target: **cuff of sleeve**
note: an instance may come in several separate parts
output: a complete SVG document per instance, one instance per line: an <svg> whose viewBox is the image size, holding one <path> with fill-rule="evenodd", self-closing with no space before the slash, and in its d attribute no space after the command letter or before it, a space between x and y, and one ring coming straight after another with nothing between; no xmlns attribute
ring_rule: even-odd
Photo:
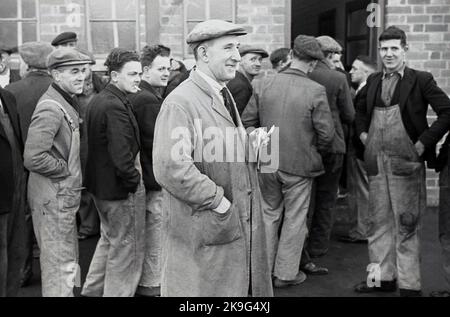
<svg viewBox="0 0 450 317"><path fill-rule="evenodd" d="M231 204L226 197L223 197L218 207L213 209L214 211L219 213L222 214L228 211L231 205Z"/></svg>
<svg viewBox="0 0 450 317"><path fill-rule="evenodd" d="M437 142L434 142L433 138L430 137L425 133L419 137L419 141L423 144L425 148L429 148L433 147L436 143Z"/></svg>
<svg viewBox="0 0 450 317"><path fill-rule="evenodd" d="M218 186L216 188L216 194L214 199L212 203L210 208L214 210L214 209L218 208L218 207L221 203L224 197L224 191L222 187Z"/></svg>

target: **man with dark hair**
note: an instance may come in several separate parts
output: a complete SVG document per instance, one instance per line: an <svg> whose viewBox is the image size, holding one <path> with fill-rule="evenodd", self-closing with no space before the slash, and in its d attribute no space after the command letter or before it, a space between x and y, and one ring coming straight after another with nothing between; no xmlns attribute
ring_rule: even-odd
<svg viewBox="0 0 450 317"><path fill-rule="evenodd" d="M24 169L22 156L23 146L21 136L20 126L16 109L14 96L9 92L0 87L0 192L0 297L13 297L17 296L19 290L21 277L21 271L24 266L26 257L25 227L26 181L26 174Z"/></svg>
<svg viewBox="0 0 450 317"><path fill-rule="evenodd" d="M317 38L319 44L324 56L324 58L318 62L316 68L308 75L311 79L324 86L326 90L328 103L332 114L336 133L335 133L331 147L321 152L322 160L324 165L325 173L315 179L311 209L311 218L310 233L307 244L307 251L311 257L319 257L324 255L328 252L330 237L334 219L333 212L336 204L339 182L343 166L344 155L346 151L345 137L344 133L343 124L349 124L353 122L355 112L352 101L349 87L345 75L334 70L330 57L341 46L330 37L323 36Z"/></svg>
<svg viewBox="0 0 450 317"><path fill-rule="evenodd" d="M269 58L272 65L272 67L275 71L280 72L288 68L289 68L292 58L291 53L290 55L291 49L289 48L280 48L278 49L277 49L271 53Z"/></svg>
<svg viewBox="0 0 450 317"><path fill-rule="evenodd" d="M161 49L161 45L145 46L141 54L141 64L143 69L143 73L139 92L130 96L130 100L133 105L140 131L141 147L140 157L143 171L143 177L146 193L146 211L145 256L143 269L137 293L141 295L152 296L159 295L161 279L160 273L161 269L160 265L161 243L162 195L161 187L156 181L153 173L152 154L155 122L161 106L163 99L158 90L167 86L170 74L170 54L165 50Z"/></svg>
<svg viewBox="0 0 450 317"><path fill-rule="evenodd" d="M82 92L88 57L73 49L64 48L53 51L47 59L47 66L53 77L53 83L40 99L33 114L24 151L24 165L30 172L28 183L28 201L30 206L36 237L41 251L40 260L42 283L42 296L47 297L73 297L73 289L80 273L78 262L78 243L76 233L76 214L80 204L82 185L82 176L80 158L80 132L78 106L75 96Z"/></svg>
<svg viewBox="0 0 450 317"><path fill-rule="evenodd" d="M242 115L244 127L275 126L280 128L280 160L279 168L275 170L268 170L258 175L263 199L264 221L268 243L269 263L275 287L285 287L302 283L306 278L305 273L299 269L302 258L302 252L307 231L307 216L314 179L325 172L319 152L328 149L334 136L334 126L324 87L309 79L307 75L323 57L317 40L309 36L299 35L294 42L292 63L289 69L263 80L260 88L255 93Z"/></svg>
<svg viewBox="0 0 450 317"><path fill-rule="evenodd" d="M353 226L346 235L339 237L339 241L354 243L367 242L368 222L368 203L369 195L367 174L364 165L363 153L364 149L359 138L356 135L353 123L349 129L347 157L347 177L348 203ZM367 77L378 69L375 63L371 61L369 57L364 55L359 55L353 63L350 73L353 84L357 87L354 101L358 98L361 91L366 84Z"/></svg>
<svg viewBox="0 0 450 317"><path fill-rule="evenodd" d="M242 114L253 93L252 81L261 71L262 59L269 56L265 50L258 47L247 45L243 45L238 49L241 56L240 68L236 73L236 77L228 82L227 86L231 93L236 103L239 114Z"/></svg>
<svg viewBox="0 0 450 317"><path fill-rule="evenodd" d="M101 92L94 97L88 107L87 125L88 137L88 155L85 185L87 189L93 196L98 209L101 223L101 236L96 248L82 292L84 296L126 297L134 296L141 275L144 256L145 202L145 192L142 180L142 173L139 155L141 145L138 125L127 94L138 92L142 69L139 57L135 52L115 47L108 56L105 62L111 81Z"/></svg>
<svg viewBox="0 0 450 317"><path fill-rule="evenodd" d="M391 25L379 36L379 51L384 70L370 75L356 102L356 132L365 146L364 159L369 181L369 216L370 222L368 240L369 255L371 271L367 280L355 286L356 292L394 291L399 287L401 296L421 296L421 286L419 240L418 232L421 216L426 207L425 160L431 167L436 163L435 146L448 130L450 125L450 99L437 85L430 73L409 68L405 63L405 57L408 50L405 31ZM437 113L437 119L429 128L427 120L428 104Z"/></svg>

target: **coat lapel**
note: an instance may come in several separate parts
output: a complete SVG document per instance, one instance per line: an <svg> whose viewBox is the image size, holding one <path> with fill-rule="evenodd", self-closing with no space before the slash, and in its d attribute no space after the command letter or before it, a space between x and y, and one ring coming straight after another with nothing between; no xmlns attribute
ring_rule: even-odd
<svg viewBox="0 0 450 317"><path fill-rule="evenodd" d="M416 79L416 77L412 70L407 67L405 67L404 76L402 80L400 82L399 106L401 111L403 110L406 104L406 102Z"/></svg>
<svg viewBox="0 0 450 317"><path fill-rule="evenodd" d="M4 94L0 91L0 94L1 102L3 106L5 112L8 113L11 123L12 126L17 139L21 141L21 137L19 137L21 134L19 125L18 116L16 110L12 107L11 103L14 101L10 99ZM0 135L6 139L8 140L5 132L3 126L0 126Z"/></svg>
<svg viewBox="0 0 450 317"><path fill-rule="evenodd" d="M378 88L381 83L382 74L383 73L379 72L374 77L373 81L368 85L367 98L367 114L371 114L373 109L375 105L376 94Z"/></svg>
<svg viewBox="0 0 450 317"><path fill-rule="evenodd" d="M212 106L213 110L219 114L221 116L232 124L234 125L234 123L231 117L231 116L223 103L218 97L212 90L209 85L202 77L195 72L197 71L192 71L190 75L191 78L193 82L201 88L212 100ZM235 104L233 99L233 103L235 110L236 108Z"/></svg>

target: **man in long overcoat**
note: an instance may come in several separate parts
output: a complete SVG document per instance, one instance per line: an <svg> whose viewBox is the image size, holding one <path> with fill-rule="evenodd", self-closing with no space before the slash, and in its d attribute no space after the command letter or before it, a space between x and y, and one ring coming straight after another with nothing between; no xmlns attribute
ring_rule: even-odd
<svg viewBox="0 0 450 317"><path fill-rule="evenodd" d="M240 59L237 36L247 34L243 28L227 22L218 20L210 20L198 24L189 35L187 41L193 48L197 63L197 70L192 71L190 77L179 86L165 99L156 122L153 152L154 176L163 189L163 231L161 296L176 296L269 296L273 295L266 251L266 243L255 163L249 163L244 152L246 137L236 106L230 93L226 87L226 82L234 78ZM225 138L227 133L236 137Z"/></svg>

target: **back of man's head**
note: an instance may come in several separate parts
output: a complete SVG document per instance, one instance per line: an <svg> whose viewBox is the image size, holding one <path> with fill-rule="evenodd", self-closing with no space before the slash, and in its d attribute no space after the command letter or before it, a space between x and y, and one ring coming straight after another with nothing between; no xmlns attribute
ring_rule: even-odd
<svg viewBox="0 0 450 317"><path fill-rule="evenodd" d="M270 61L274 69L281 63L279 62L283 63L287 62L289 54L291 50L288 48L281 48L274 50L270 55Z"/></svg>

